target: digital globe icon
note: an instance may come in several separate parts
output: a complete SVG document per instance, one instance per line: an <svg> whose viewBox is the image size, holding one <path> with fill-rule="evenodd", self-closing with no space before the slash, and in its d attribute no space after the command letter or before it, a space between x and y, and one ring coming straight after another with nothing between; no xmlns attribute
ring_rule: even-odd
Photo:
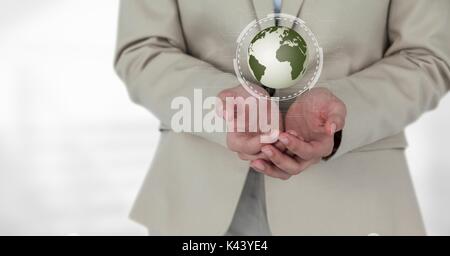
<svg viewBox="0 0 450 256"><path fill-rule="evenodd" d="M296 84L302 77L307 69L308 61L308 45L302 36L294 30L288 27L282 26L272 26L259 31L252 39L248 47L248 57L247 62L250 70L254 78L264 86L275 89L282 89L290 87Z"/></svg>

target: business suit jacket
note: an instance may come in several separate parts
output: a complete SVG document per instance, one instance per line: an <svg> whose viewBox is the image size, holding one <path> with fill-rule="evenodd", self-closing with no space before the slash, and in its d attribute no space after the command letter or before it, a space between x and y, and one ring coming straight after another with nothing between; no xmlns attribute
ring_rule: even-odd
<svg viewBox="0 0 450 256"><path fill-rule="evenodd" d="M284 0L282 13L300 16L316 35L324 50L324 68L318 86L327 87L347 105L348 113L340 147L332 159L313 166L301 174L287 181L265 178L268 219L273 235L365 235L372 233L387 235L412 235L425 233L404 155L406 143L403 130L424 112L434 108L449 88L450 74L450 21L449 16L450 0L324 0L304 1ZM226 148L225 133L176 133L170 130L170 120L175 110L171 110L170 103L175 96L182 96L193 99L193 89L202 88L204 97L216 96L221 90L239 85L233 71L232 61L237 36L248 23L256 18L261 18L272 12L272 1L268 0L177 0L125 0L121 2L118 42L115 64L117 72L127 86L131 98L154 114L161 122L161 139L149 173L136 200L131 216L135 220L163 234L219 235L225 233L230 223L242 189L249 166Z"/></svg>

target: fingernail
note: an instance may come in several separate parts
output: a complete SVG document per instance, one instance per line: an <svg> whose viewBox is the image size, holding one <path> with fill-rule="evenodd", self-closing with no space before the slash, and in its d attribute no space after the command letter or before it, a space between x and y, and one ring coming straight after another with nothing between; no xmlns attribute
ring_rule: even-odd
<svg viewBox="0 0 450 256"><path fill-rule="evenodd" d="M293 131L294 130L290 130L286 132L294 136L298 136L297 132Z"/></svg>
<svg viewBox="0 0 450 256"><path fill-rule="evenodd" d="M254 162L253 164L252 162L252 167L258 171L258 170L263 171L265 168L264 164L263 164L259 162Z"/></svg>
<svg viewBox="0 0 450 256"><path fill-rule="evenodd" d="M272 157L273 153L271 149L267 148L262 148L262 150L261 150L263 153L269 157Z"/></svg>
<svg viewBox="0 0 450 256"><path fill-rule="evenodd" d="M290 144L289 143L289 139L285 136L280 136L279 138L280 142L281 142L286 145Z"/></svg>
<svg viewBox="0 0 450 256"><path fill-rule="evenodd" d="M330 127L331 132L332 136L336 131L337 127L335 123L332 123Z"/></svg>

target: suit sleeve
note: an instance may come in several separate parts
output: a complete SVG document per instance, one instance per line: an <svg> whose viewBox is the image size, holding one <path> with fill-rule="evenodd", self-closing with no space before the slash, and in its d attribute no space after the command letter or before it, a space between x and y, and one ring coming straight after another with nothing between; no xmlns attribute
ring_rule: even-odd
<svg viewBox="0 0 450 256"><path fill-rule="evenodd" d="M387 32L388 30L389 45L382 60L367 68L346 78L326 82L324 86L329 88L333 93L344 101L347 107L347 119L343 131L341 144L333 158L335 158L352 150L392 135L400 133L406 126L414 121L423 113L436 107L440 99L449 90L450 82L450 35L449 31L450 23L449 13L450 9L450 0L432 0L428 1L418 0L407 1L399 0L391 0Z"/></svg>
<svg viewBox="0 0 450 256"><path fill-rule="evenodd" d="M179 96L187 98L194 105L194 89L201 89L203 99L210 96L216 96L220 91L239 85L238 81L234 75L222 71L205 62L195 58L186 53L187 49L180 23L178 8L175 0L122 0L120 5L119 26L115 64L116 72L125 83L131 99L136 103L146 108L159 119L163 127L170 128L172 115L179 111L171 109L171 103L174 98ZM226 147L225 139L227 135L223 132L200 132L193 133L193 134ZM208 111L202 114L207 115Z"/></svg>

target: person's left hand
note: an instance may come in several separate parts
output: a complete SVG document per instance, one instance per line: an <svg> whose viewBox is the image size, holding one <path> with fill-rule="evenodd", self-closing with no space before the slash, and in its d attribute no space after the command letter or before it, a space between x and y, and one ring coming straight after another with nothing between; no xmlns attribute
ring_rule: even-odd
<svg viewBox="0 0 450 256"><path fill-rule="evenodd" d="M272 145L266 145L261 149L267 159L258 159L251 161L251 165L255 170L270 176L278 178L280 177L279 173L288 173L289 176L283 175L284 179L290 178L290 176L298 174L310 166L320 161L323 157L327 157L333 152L334 142L334 134L343 129L346 116L346 107L344 103L327 89L323 88L314 88L309 91L298 98L290 107L285 118L285 127L287 132L283 133L279 136L279 141L285 145L287 150L283 152L279 148Z"/></svg>

